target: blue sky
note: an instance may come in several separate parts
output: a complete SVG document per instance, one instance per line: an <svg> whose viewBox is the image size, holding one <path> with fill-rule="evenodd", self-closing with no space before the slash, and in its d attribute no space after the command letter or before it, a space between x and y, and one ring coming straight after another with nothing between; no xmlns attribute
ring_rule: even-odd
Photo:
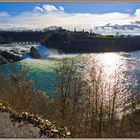
<svg viewBox="0 0 140 140"><path fill-rule="evenodd" d="M120 32L124 34L124 33L131 34L140 34L140 2L0 2L0 29L8 30L19 29L41 29L52 26L60 26L66 29L72 30L75 28L78 30L91 30L91 29L95 31L97 26L98 27L115 26L125 26L122 28L123 27L112 28L108 27L103 30L103 28L99 28L98 31L100 33L107 33L111 34L119 31ZM129 26L133 26L132 28Z"/></svg>
<svg viewBox="0 0 140 140"><path fill-rule="evenodd" d="M34 8L34 7L38 5L38 6L46 4L55 5L53 6L58 6L60 5L64 7L66 12L71 13L75 12L79 13L99 13L99 14L103 13L116 12L120 12L133 14L134 13L136 9L140 7L140 2L1 2L0 5L0 11L6 11L12 14L18 14L25 11L29 11Z"/></svg>

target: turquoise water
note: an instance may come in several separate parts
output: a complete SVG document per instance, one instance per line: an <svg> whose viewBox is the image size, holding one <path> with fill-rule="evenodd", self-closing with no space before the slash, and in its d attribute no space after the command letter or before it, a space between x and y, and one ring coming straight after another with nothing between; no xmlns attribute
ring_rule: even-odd
<svg viewBox="0 0 140 140"><path fill-rule="evenodd" d="M26 78L34 81L34 85L35 89L39 90L43 90L47 92L47 96L48 94L50 98L51 98L55 96L54 94L52 95L54 85L56 81L56 75L55 71L57 67L58 63L58 61L52 60L43 59L45 60L28 59L26 59L20 62L14 63L13 63L2 65L0 67L0 72L5 73L3 74L8 74L10 72L17 73L23 68L25 68L27 70L27 74Z"/></svg>
<svg viewBox="0 0 140 140"><path fill-rule="evenodd" d="M38 50L43 59L32 59L28 54L32 46L30 45L9 44L1 44L0 47L1 50L5 50L7 51L14 50L19 52L22 50L23 50L27 53L23 54L21 55L23 55L25 59L19 62L12 63L1 65L0 66L0 72L4 74L7 74L11 72L13 73L17 73L23 68L25 68L27 71L26 79L33 80L34 82L34 88L37 90L41 90L45 91L50 98L54 98L56 96L54 92L54 84L55 86L57 79L56 81L57 75L56 70L60 69L59 68L59 64L63 58L67 57L71 57L71 55L67 56L68 55L60 55L56 52L58 51L49 51L46 47L41 45L42 44L36 45L33 46ZM73 55L72 56L73 58Z"/></svg>
<svg viewBox="0 0 140 140"><path fill-rule="evenodd" d="M17 73L23 68L25 68L27 71L26 79L33 80L34 82L34 88L37 90L41 90L45 91L47 95L51 98L53 98L57 96L55 93L54 88L55 83L56 85L57 77L57 72L56 72L59 68L59 64L63 58L69 57L73 57L76 55L63 55L61 56L49 57L46 59L34 59L28 58L23 60L19 62L12 63L1 65L0 66L0 72L4 74L7 74L11 72L13 73Z"/></svg>

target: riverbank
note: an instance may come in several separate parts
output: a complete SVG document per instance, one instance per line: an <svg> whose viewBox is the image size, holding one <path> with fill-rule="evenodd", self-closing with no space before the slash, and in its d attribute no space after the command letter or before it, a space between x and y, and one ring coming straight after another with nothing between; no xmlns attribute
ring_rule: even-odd
<svg viewBox="0 0 140 140"><path fill-rule="evenodd" d="M49 36L45 38L43 44L44 44L49 48L57 49L58 50L64 53L93 53L110 52L122 52L120 51L128 52L140 50L140 36L106 36L98 35L94 34L94 35L87 32L75 32L61 31L59 32L50 34Z"/></svg>

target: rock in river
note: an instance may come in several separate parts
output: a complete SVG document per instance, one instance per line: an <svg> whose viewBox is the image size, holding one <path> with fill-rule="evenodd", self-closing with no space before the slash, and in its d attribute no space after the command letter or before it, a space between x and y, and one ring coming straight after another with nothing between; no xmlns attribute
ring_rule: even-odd
<svg viewBox="0 0 140 140"><path fill-rule="evenodd" d="M35 47L31 47L30 52L31 57L37 59L41 58L41 56Z"/></svg>
<svg viewBox="0 0 140 140"><path fill-rule="evenodd" d="M20 56L6 51L2 51L1 53L0 51L1 56L9 62L16 62L21 60L21 57Z"/></svg>
<svg viewBox="0 0 140 140"><path fill-rule="evenodd" d="M7 63L7 62L0 54L0 64L4 64Z"/></svg>

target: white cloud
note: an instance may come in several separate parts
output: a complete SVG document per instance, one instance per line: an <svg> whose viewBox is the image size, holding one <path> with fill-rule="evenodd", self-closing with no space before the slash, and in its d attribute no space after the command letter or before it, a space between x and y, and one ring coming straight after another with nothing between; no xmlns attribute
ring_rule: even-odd
<svg viewBox="0 0 140 140"><path fill-rule="evenodd" d="M140 9L136 9L135 15L138 16L140 16Z"/></svg>
<svg viewBox="0 0 140 140"><path fill-rule="evenodd" d="M59 6L59 9L62 11L64 11L64 7L63 6Z"/></svg>
<svg viewBox="0 0 140 140"><path fill-rule="evenodd" d="M56 6L47 4L46 5L38 6L37 5L34 9L34 11L47 12L60 11L64 11L64 7L63 6L59 6L58 9Z"/></svg>
<svg viewBox="0 0 140 140"><path fill-rule="evenodd" d="M46 4L48 5L43 5L43 9L47 11L48 12L55 11L59 10L53 5L50 5Z"/></svg>
<svg viewBox="0 0 140 140"><path fill-rule="evenodd" d="M43 8L42 8L38 6L37 6L33 9L36 11L38 11L43 12Z"/></svg>
<svg viewBox="0 0 140 140"><path fill-rule="evenodd" d="M84 29L87 30L93 29L96 26L103 26L109 23L112 25L118 24L119 25L129 25L133 24L137 21L138 23L140 20L140 9L136 9L134 15L124 13L116 12L102 14L80 13L69 13L65 12L64 7L61 6L57 7L53 5L44 5L40 6L36 6L32 11L26 11L17 15L9 15L8 13L4 12L0 12L0 27L3 28L10 28L14 27L14 28L18 27L27 28L42 28L50 26L61 26L64 28L73 30L75 27L80 30Z"/></svg>

